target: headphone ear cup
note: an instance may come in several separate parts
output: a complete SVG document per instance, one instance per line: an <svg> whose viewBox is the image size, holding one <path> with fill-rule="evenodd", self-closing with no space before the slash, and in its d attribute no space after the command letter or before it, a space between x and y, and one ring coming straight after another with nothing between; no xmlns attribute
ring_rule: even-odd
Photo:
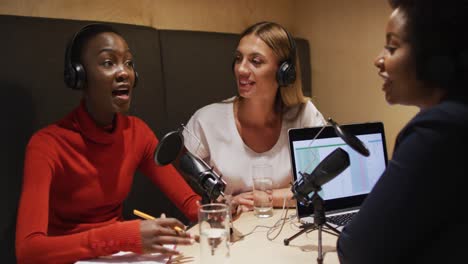
<svg viewBox="0 0 468 264"><path fill-rule="evenodd" d="M236 58L234 58L231 64L231 67L233 74L235 71Z"/></svg>
<svg viewBox="0 0 468 264"><path fill-rule="evenodd" d="M75 83L73 87L70 87L73 89L80 90L84 88L86 81L86 75L84 67L79 63L72 63L72 69L74 70L75 74Z"/></svg>
<svg viewBox="0 0 468 264"><path fill-rule="evenodd" d="M67 86L68 87L74 89L76 81L76 75L75 71L70 65L66 65L65 67L64 76L64 81Z"/></svg>
<svg viewBox="0 0 468 264"><path fill-rule="evenodd" d="M134 83L133 87L136 87L138 83L139 77L138 73L134 68L134 74L135 76Z"/></svg>
<svg viewBox="0 0 468 264"><path fill-rule="evenodd" d="M138 83L139 79L139 75L136 69L136 65L134 61L133 64L134 78L134 82L133 87L136 87Z"/></svg>
<svg viewBox="0 0 468 264"><path fill-rule="evenodd" d="M279 67L276 75L278 84L280 86L286 86L292 84L296 79L296 70L294 65L288 60L282 63Z"/></svg>
<svg viewBox="0 0 468 264"><path fill-rule="evenodd" d="M76 73L71 64L70 58L71 56L71 49L73 44L73 40L71 40L67 45L66 47L64 65L64 81L67 87L74 89L76 82Z"/></svg>
<svg viewBox="0 0 468 264"><path fill-rule="evenodd" d="M85 71L83 66L81 64L77 63L72 63L71 65L67 66L65 71L64 74L64 81L66 85L70 88L78 90L83 88L85 83L86 77Z"/></svg>

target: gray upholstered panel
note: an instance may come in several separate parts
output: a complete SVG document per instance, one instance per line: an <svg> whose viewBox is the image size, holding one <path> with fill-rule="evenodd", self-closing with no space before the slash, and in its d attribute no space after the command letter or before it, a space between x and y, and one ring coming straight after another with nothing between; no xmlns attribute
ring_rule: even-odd
<svg viewBox="0 0 468 264"><path fill-rule="evenodd" d="M190 31L160 30L161 49L163 62L164 84L166 88L166 99L169 119L168 122L169 128L175 129L181 123L186 123L192 114L199 108L208 104L225 99L236 94L236 86L231 67L234 53L238 40L238 35L234 34Z"/></svg>
<svg viewBox="0 0 468 264"><path fill-rule="evenodd" d="M0 255L3 263L14 263L14 235L16 216L16 210L21 184L23 165L24 149L33 132L61 118L78 105L81 95L80 91L73 91L65 86L63 79L64 50L68 39L81 27L91 21L78 21L27 17L7 16L1 15L0 20L0 30L3 34L0 46L2 53L2 60L0 72L0 83L3 99L0 110L5 118L1 125L0 135L4 142L0 152L0 165L2 169L0 180L0 207L3 213L0 219ZM137 69L141 76L130 112L144 119L155 132L158 125L166 122L164 91L162 84L161 64L157 29L131 25L113 24L126 38L136 57ZM167 204L163 195L154 187L149 190L141 188L143 193L159 194L155 196L130 200L130 208L142 201L147 204L151 200L151 206L166 211L167 207L159 208L160 205ZM139 189L139 186L149 186L143 177L136 176L134 189Z"/></svg>
<svg viewBox="0 0 468 264"><path fill-rule="evenodd" d="M235 34L191 31L167 30L159 30L160 34L162 59L168 116L167 130L174 130L182 123L186 123L193 113L202 106L225 99L236 94L236 85L232 70L232 64L235 50L239 40L239 35ZM311 88L309 47L307 39L295 39L298 50L299 60L302 73L302 81L304 93L310 96Z"/></svg>
<svg viewBox="0 0 468 264"><path fill-rule="evenodd" d="M15 263L14 248L14 235L17 205L21 184L23 166L24 150L31 135L39 129L61 118L78 105L81 96L79 92L66 88L63 82L63 66L65 45L68 40L79 28L93 21L82 21L0 15L0 30L3 34L0 49L2 53L2 61L0 71L0 84L3 99L0 110L5 119L1 124L0 135L4 142L0 155L0 165L2 169L0 180L0 206L3 212L0 221L0 256L4 263ZM136 67L140 77L139 83L135 92L130 114L136 115L144 120L160 138L167 132L177 128L180 123L185 122L199 108L207 104L221 100L236 94L236 87L232 72L231 65L238 38L237 34L166 30L159 31L153 28L140 26L111 23L125 36L135 56ZM132 190L124 205L124 218L133 218L132 209L136 208L154 215L164 212L169 216L185 219L181 213L151 184L147 178L137 173ZM308 41L297 38L305 94L310 94L310 66Z"/></svg>

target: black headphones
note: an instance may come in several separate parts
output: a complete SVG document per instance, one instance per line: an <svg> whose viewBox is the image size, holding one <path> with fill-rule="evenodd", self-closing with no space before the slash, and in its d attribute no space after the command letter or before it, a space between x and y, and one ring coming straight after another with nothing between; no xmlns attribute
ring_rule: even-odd
<svg viewBox="0 0 468 264"><path fill-rule="evenodd" d="M287 86L295 82L296 78L296 68L295 64L296 60L296 45L294 39L286 29L278 24L270 22L260 22L249 27L252 28L258 25L271 23L276 25L280 27L286 33L290 47L291 51L288 58L280 63L276 75L276 79L280 87L281 86ZM231 67L233 71L236 63L236 57L233 61Z"/></svg>
<svg viewBox="0 0 468 264"><path fill-rule="evenodd" d="M83 27L77 32L74 35L67 45L65 53L64 74L64 81L67 86L73 89L78 90L83 89L86 81L86 73L84 68L82 64L78 62L73 62L72 59L76 43L85 33L91 30L97 30L103 32L113 32L120 35L116 30L111 27L111 26L99 23L92 23L94 24L89 24ZM135 64L133 64L133 68L135 77L134 83L134 87L136 87L138 80L138 74L135 68Z"/></svg>
<svg viewBox="0 0 468 264"><path fill-rule="evenodd" d="M295 41L288 31L284 28L283 29L287 35L291 50L290 55L287 59L282 62L281 63L278 69L276 76L277 81L280 87L289 85L295 82L296 78L296 65L295 67L296 59L296 46Z"/></svg>

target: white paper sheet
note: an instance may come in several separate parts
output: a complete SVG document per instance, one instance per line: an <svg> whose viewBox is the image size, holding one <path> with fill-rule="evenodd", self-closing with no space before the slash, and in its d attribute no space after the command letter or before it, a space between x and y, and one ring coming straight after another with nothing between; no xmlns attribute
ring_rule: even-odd
<svg viewBox="0 0 468 264"><path fill-rule="evenodd" d="M171 258L168 256L157 253L153 254L147 254L143 255L130 252L120 252L110 256L106 256L94 259L86 260L82 260L74 263L77 264L110 263L144 263L159 264L157 263L166 264ZM164 245L167 247L175 248L175 245Z"/></svg>

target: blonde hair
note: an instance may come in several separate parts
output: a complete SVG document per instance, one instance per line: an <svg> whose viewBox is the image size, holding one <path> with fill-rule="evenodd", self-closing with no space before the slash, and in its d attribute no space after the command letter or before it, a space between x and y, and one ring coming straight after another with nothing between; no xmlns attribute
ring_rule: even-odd
<svg viewBox="0 0 468 264"><path fill-rule="evenodd" d="M278 57L281 63L289 59L294 62L296 70L296 80L291 84L279 87L278 92L280 96L282 105L285 106L283 110L287 111L288 109L305 103L311 99L303 95L301 73L297 51L292 49L297 49L293 43L292 37L285 28L278 24L273 22L259 22L249 27L241 33L241 39L245 36L253 34L258 37L268 45ZM290 57L294 55L294 59Z"/></svg>

